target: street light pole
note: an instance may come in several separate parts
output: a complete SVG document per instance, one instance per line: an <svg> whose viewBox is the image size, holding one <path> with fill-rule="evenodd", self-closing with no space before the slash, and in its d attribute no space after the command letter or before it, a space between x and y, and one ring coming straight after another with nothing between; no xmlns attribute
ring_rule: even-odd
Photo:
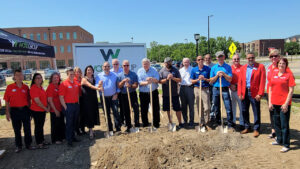
<svg viewBox="0 0 300 169"><path fill-rule="evenodd" d="M213 17L213 15L209 15L208 18L208 54L212 53L210 51L210 47L209 38L210 40L209 33L209 29L210 31L209 24L209 18L212 17Z"/></svg>
<svg viewBox="0 0 300 169"><path fill-rule="evenodd" d="M194 38L196 41L196 58L198 55L198 42L200 38L200 34L194 34Z"/></svg>

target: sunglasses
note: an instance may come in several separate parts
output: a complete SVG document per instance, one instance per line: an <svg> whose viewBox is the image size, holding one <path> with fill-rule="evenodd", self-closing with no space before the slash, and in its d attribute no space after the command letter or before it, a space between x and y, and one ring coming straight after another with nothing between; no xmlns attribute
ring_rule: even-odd
<svg viewBox="0 0 300 169"><path fill-rule="evenodd" d="M236 59L232 59L236 61L241 59L238 58Z"/></svg>
<svg viewBox="0 0 300 169"><path fill-rule="evenodd" d="M201 61L205 59L197 59L197 61Z"/></svg>
<svg viewBox="0 0 300 169"><path fill-rule="evenodd" d="M111 66L104 66L106 68Z"/></svg>
<svg viewBox="0 0 300 169"><path fill-rule="evenodd" d="M130 65L123 65L123 67L128 67Z"/></svg>
<svg viewBox="0 0 300 169"><path fill-rule="evenodd" d="M112 64L115 65L120 65L118 64Z"/></svg>
<svg viewBox="0 0 300 169"><path fill-rule="evenodd" d="M268 58L276 58L280 56L278 55L273 55Z"/></svg>
<svg viewBox="0 0 300 169"><path fill-rule="evenodd" d="M250 58L246 58L249 60L252 60L256 57L248 57Z"/></svg>

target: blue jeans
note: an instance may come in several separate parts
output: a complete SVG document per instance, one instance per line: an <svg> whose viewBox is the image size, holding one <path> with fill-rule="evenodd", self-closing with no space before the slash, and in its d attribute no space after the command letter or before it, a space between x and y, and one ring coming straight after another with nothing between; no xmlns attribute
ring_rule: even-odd
<svg viewBox="0 0 300 169"><path fill-rule="evenodd" d="M229 88L224 86L222 92L223 100L225 107L227 115L227 123L228 127L232 127L236 124L233 123L233 118L232 109L231 100L229 92ZM213 105L212 112L214 112L215 116L215 117L213 115L212 119L214 119L214 117L219 125L220 123L221 125L221 120L220 103L220 92L218 87L213 87Z"/></svg>
<svg viewBox="0 0 300 169"><path fill-rule="evenodd" d="M281 106L279 105L274 105L274 113L273 117L275 126L275 130L277 138L276 141L281 144L285 147L289 148L290 146L290 135L289 128L290 110L291 106L288 106L288 111L285 113L281 111Z"/></svg>
<svg viewBox="0 0 300 169"><path fill-rule="evenodd" d="M67 109L68 110L64 110L64 112L66 119L66 141L67 139L68 143L72 143L73 140L75 136L75 130L76 122L78 118L79 112L79 104L75 103L66 103Z"/></svg>
<svg viewBox="0 0 300 169"><path fill-rule="evenodd" d="M260 118L261 113L260 106L260 101L258 101L254 98L251 95L251 91L247 89L246 90L245 97L243 101L242 99L242 107L243 117L245 129L249 129L250 128L249 113L250 103L252 108L254 116L254 125L253 129L258 131L260 130L261 116Z"/></svg>

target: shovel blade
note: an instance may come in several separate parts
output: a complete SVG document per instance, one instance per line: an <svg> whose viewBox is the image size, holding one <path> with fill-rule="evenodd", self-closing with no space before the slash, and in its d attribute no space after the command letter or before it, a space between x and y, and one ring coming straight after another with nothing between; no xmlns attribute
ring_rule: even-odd
<svg viewBox="0 0 300 169"><path fill-rule="evenodd" d="M204 133L206 132L206 130L204 126L201 127L201 132Z"/></svg>
<svg viewBox="0 0 300 169"><path fill-rule="evenodd" d="M174 123L172 123L172 132L175 132L176 130L176 124Z"/></svg>
<svg viewBox="0 0 300 169"><path fill-rule="evenodd" d="M200 132L200 126L195 126L195 128L196 132Z"/></svg>
<svg viewBox="0 0 300 169"><path fill-rule="evenodd" d="M137 127L135 127L136 134L137 133L139 132L139 128Z"/></svg>
<svg viewBox="0 0 300 169"><path fill-rule="evenodd" d="M153 128L151 127L148 129L151 134L153 132Z"/></svg>
<svg viewBox="0 0 300 169"><path fill-rule="evenodd" d="M224 131L224 133L228 133L228 126L225 126Z"/></svg>

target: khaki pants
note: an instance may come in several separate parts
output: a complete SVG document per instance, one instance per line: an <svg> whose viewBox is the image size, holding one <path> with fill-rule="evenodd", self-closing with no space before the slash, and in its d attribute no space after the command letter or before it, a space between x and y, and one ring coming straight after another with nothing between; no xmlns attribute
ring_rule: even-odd
<svg viewBox="0 0 300 169"><path fill-rule="evenodd" d="M199 99L200 101L199 92L199 88L195 87L194 90L195 98L197 106L196 112L198 113L198 117L200 113L201 114L201 118L200 125L204 125L208 123L210 120L210 96L209 87L202 87L201 96L202 94L202 109L200 112L199 107Z"/></svg>

